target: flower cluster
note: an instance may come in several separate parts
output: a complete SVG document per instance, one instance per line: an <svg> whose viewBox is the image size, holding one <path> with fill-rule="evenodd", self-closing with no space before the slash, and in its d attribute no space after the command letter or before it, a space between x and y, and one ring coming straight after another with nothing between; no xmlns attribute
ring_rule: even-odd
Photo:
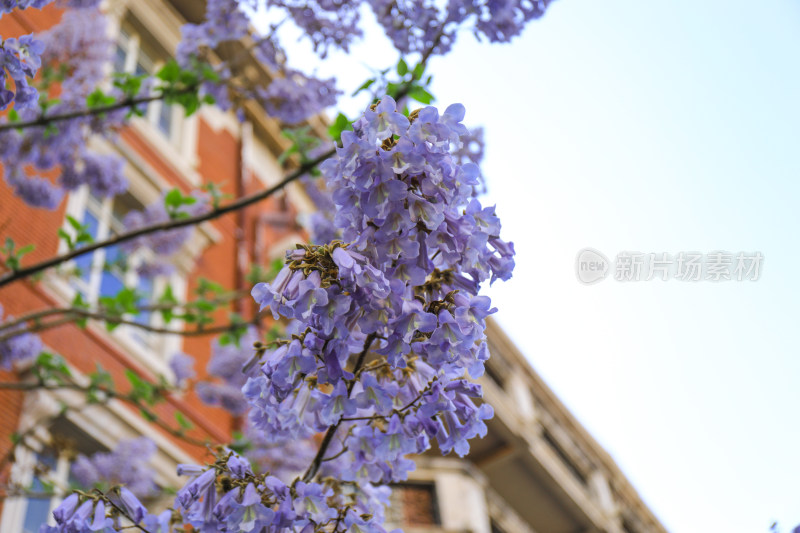
<svg viewBox="0 0 800 533"><path fill-rule="evenodd" d="M288 485L273 475L267 474L256 475L246 459L231 452L219 459L212 467L207 469L192 465L179 465L179 473L190 476L190 481L177 493L176 506L183 518L183 522L201 531L231 532L268 530L273 531L361 531L365 533L385 533L378 517L364 513L365 506L364 495L338 486L336 491L329 483L296 481ZM377 491L371 497L386 502L388 491Z"/></svg>
<svg viewBox="0 0 800 533"><path fill-rule="evenodd" d="M484 435L492 409L481 401L481 388L467 377L479 377L488 354L484 331L486 317L493 312L489 299L477 293L482 282L509 278L513 267L513 247L499 238L500 224L492 208L484 208L476 198L478 168L458 153L468 136L462 105L452 105L443 114L431 106L404 116L390 97L368 108L350 132L345 132L336 156L322 165L327 189L332 191L337 213L333 222L342 239L323 244L301 245L287 253L286 264L271 283L258 283L251 292L262 309L269 308L276 319L286 317L288 338L250 350L259 337L252 329L235 344L216 344L207 370L223 382L198 382L197 391L205 400L246 415L246 439L257 444L256 469L247 458L222 448L211 466L179 465L179 474L190 478L175 496L174 512L150 515L136 498L137 491L109 464L122 465L130 461L107 454L79 460L76 473L127 483L129 487L90 501L71 496L54 512L57 526L49 531L112 530L118 526L120 509L128 522L158 533L191 527L200 531L257 531L264 530L385 532L381 525L388 498L387 483L404 480L415 464L408 456L426 451L435 443L442 453L466 454L472 437ZM283 461L273 453L291 443L301 443L307 465ZM182 361L176 361L176 375L188 376ZM318 447L312 443L318 434L325 434Z"/></svg>
<svg viewBox="0 0 800 533"><path fill-rule="evenodd" d="M40 354L43 347L41 339L36 335L31 333L25 332L0 341L0 369L9 370L17 363L31 360ZM5 329L0 329L0 336L4 336L21 330L25 328L24 323L17 326ZM8 315L5 319L9 322L13 320L13 316ZM2 318L3 312L2 306L0 306L0 318Z"/></svg>
<svg viewBox="0 0 800 533"><path fill-rule="evenodd" d="M12 12L16 9L23 10L30 7L40 9L53 2L53 0L0 0L0 19L3 14ZM96 7L100 2L100 0L68 0L63 3L68 7L79 9Z"/></svg>
<svg viewBox="0 0 800 533"><path fill-rule="evenodd" d="M212 355L207 366L207 373L218 379L214 381L207 380L198 382L195 386L195 391L204 403L221 407L236 415L242 415L247 410L247 403L242 393L242 388L254 368L248 367L248 363L252 361L254 357L253 345L258 340L258 336L254 328L249 328L246 333L239 338L237 343L222 344L217 339L212 345Z"/></svg>
<svg viewBox="0 0 800 533"><path fill-rule="evenodd" d="M170 533L173 529L172 511L165 511L158 515L149 514L144 506L132 491L123 486L108 495L90 498L74 493L65 498L53 512L55 527L45 524L41 526L39 533L72 533L95 532L111 533L126 529L132 523L140 529L149 533Z"/></svg>
<svg viewBox="0 0 800 533"><path fill-rule="evenodd" d="M195 361L193 357L183 352L177 352L172 355L169 362L169 366L173 373L176 385L183 386L187 380L194 378L196 375L194 368L194 363Z"/></svg>
<svg viewBox="0 0 800 533"><path fill-rule="evenodd" d="M321 80L285 66L284 53L273 34L255 36L253 51L258 60L279 74L265 87L260 86L253 88L229 85L233 65L223 62L215 67L218 75L216 80L205 80L200 89L201 93L211 95L220 107L229 108L233 100L254 99L263 105L270 115L287 124L297 124L317 114L325 108L335 103L338 93L333 79ZM207 5L206 19L200 24L185 24L182 29L182 40L177 51L178 62L186 66L205 59L207 51L214 50L221 44L228 41L238 41L248 34L248 19L239 0L213 0ZM331 39L335 40L340 33L335 28L333 20L341 21L335 17L330 20L318 17L308 6L302 8L282 2L278 3L289 10L290 16L312 35L312 39L320 46L326 46ZM330 2L317 2L329 12ZM358 20L356 12L352 25ZM340 9L349 13L349 7ZM230 61L235 64L236 57Z"/></svg>
<svg viewBox="0 0 800 533"><path fill-rule="evenodd" d="M312 1L282 0L268 0L268 6L283 8L294 22L305 34L310 40L314 49L323 59L327 54L328 50L332 45L347 52L350 44L357 38L361 36L362 32L358 26L360 18L359 13L359 2L355 2L339 0L316 0Z"/></svg>
<svg viewBox="0 0 800 533"><path fill-rule="evenodd" d="M382 533L383 506L388 502L388 483L404 480L415 465L409 456L436 447L443 453L467 454L471 438L484 435L493 410L481 401L482 390L470 379L479 376L489 355L485 337L485 318L495 311L479 290L481 283L511 277L514 246L500 239L500 223L493 208L479 202L481 138L463 126L464 106L452 105L442 113L430 106L404 116L391 98L386 97L366 109L351 131L344 131L336 156L321 166L335 215L320 226L316 242L288 252L285 265L273 282L256 284L251 293L263 311L269 307L275 319L287 319L289 337L252 351L259 336L251 329L235 344L215 344L207 370L215 378L195 383L200 399L246 417L243 430L255 449L244 457L223 448L210 466L179 465L179 474L189 476L170 511L151 515L138 500L154 491L153 472L145 466L155 447L146 438L123 443L115 451L79 457L72 472L84 485L119 484L106 494L70 495L54 512L56 526L43 526L42 532L112 531L135 527L154 533L186 530L233 532L275 530ZM236 60L222 44L247 38L251 32L247 10L255 5L235 0L208 0L205 20L184 26L176 55L181 68L202 73L191 85L225 109L249 98L259 102L271 116L289 125L301 122L336 102L335 80L320 80L288 67L275 33L255 37L251 50L271 71L268 86L237 85ZM0 110L12 104L20 121L36 120L43 115L86 111L88 95L102 82L112 47L100 14L70 13L41 42L29 36L0 42ZM98 196L112 196L126 190L120 158L87 151L86 142L91 134L112 135L126 122L126 109L20 130L0 131L0 157L6 182L30 204L54 209L65 192L86 184ZM473 20L475 35L505 43L545 10L550 0L367 0L395 47L404 54L447 53L461 24ZM359 12L364 2L267 0L267 7L283 10L323 57L332 46L346 50L359 34ZM120 246L128 254L148 247L159 259L142 265L143 273L166 268L161 259L178 251L192 232L187 228L149 234ZM172 211L163 199L125 217L125 228L133 229L208 210L207 197ZM42 347L38 337L26 333L0 342L0 367L35 356ZM59 101L37 107L38 91L27 84L44 62L64 65L57 86L41 86L42 94L59 91ZM170 364L179 384L195 376L188 357L179 353ZM45 5L49 0L0 0L0 16L11 9ZM95 6L97 0L71 0L72 7ZM152 94L147 79L138 94ZM293 442L291 461L281 454ZM222 59L209 66L210 50Z"/></svg>
<svg viewBox="0 0 800 533"><path fill-rule="evenodd" d="M119 441L114 451L108 452L99 452L90 456L82 455L78 456L72 466L72 473L79 484L84 487L122 485L139 497L151 496L157 488L154 479L154 472L148 464L156 449L155 442L145 437Z"/></svg>
<svg viewBox="0 0 800 533"><path fill-rule="evenodd" d="M335 79L321 80L294 70L287 70L284 77L273 80L266 88L258 88L253 95L262 103L269 114L287 124L297 124L319 113L336 102L337 95L341 93L335 87Z"/></svg>
<svg viewBox="0 0 800 533"><path fill-rule="evenodd" d="M364 513L364 497L347 490L335 490L329 484L298 481L288 485L273 475L254 473L248 460L232 452L223 452L209 469L194 465L178 465L178 475L189 476L189 481L176 495L174 512L167 510L157 515L149 513L133 492L124 487L107 494L93 498L71 494L53 511L56 526L43 525L39 533L71 533L89 531L118 531L123 527L136 527L150 533L166 533L185 530L186 524L198 531L230 532L291 530L308 532L326 530L372 533L386 533L380 525L381 516L372 516ZM386 503L388 499L388 490L373 490L368 497Z"/></svg>
<svg viewBox="0 0 800 533"><path fill-rule="evenodd" d="M30 128L22 131L8 130L0 133L0 154L5 180L25 202L33 206L53 209L60 203L65 190L73 190L82 185L88 185L94 194L101 197L107 197L122 193L127 189L127 182L123 175L123 161L118 155L92 153L86 146L88 135L95 133L111 133L122 124L123 113L110 113L101 121L91 117L81 117L61 122L57 126ZM58 102L48 107L47 114L57 114L85 109L87 96L105 76L105 68L110 58L111 42L107 36L105 17L95 10L66 12L60 23L42 36L42 40L23 46L29 63L33 68L22 73L32 77L41 60L49 69L61 69L60 73L49 78L61 80ZM36 106L21 106L19 99L21 82L15 78L18 90L14 108L22 121L37 118L42 111ZM61 169L57 184L36 174L50 173L53 169ZM21 37L19 48L30 41L28 37ZM27 167L32 167L37 171L32 175Z"/></svg>
<svg viewBox="0 0 800 533"><path fill-rule="evenodd" d="M139 268L139 274L148 277L156 275L169 273L172 268L172 263L169 258L180 250L183 245L190 239L194 232L194 228L190 226L157 232L145 235L121 244L120 248L127 254L133 254L142 248L154 252L155 256L147 259ZM131 211L124 216L123 223L125 228L132 230L151 225L166 222L174 218L200 215L210 209L210 202L208 194L202 191L193 191L188 202L176 207L172 212L168 212L165 199L166 194L143 209Z"/></svg>
<svg viewBox="0 0 800 533"><path fill-rule="evenodd" d="M44 50L44 43L30 35L25 35L18 39L10 38L3 41L0 35L0 109L5 109L13 102L16 109L22 109L34 106L38 98L38 91L28 84L28 78L33 78L41 65L41 55ZM6 76L14 81L15 91L9 90Z"/></svg>
<svg viewBox="0 0 800 533"><path fill-rule="evenodd" d="M443 54L449 51L455 39L458 28L467 21L474 20L474 33L478 38L485 36L491 42L507 42L520 33L528 21L542 16L551 0L450 0L445 3L432 0L368 0L379 22L396 48L404 53L423 53L429 50L438 54Z"/></svg>
<svg viewBox="0 0 800 533"><path fill-rule="evenodd" d="M350 132L345 132L337 156L322 165L337 211L334 222L345 242L301 246L287 253L286 265L272 282L255 285L252 296L275 316L289 318L291 337L263 355L259 373L249 379L243 390L251 406L249 422L268 441L303 439L322 431L335 436L315 459L302 481L310 482L318 475L354 483L371 513L376 512L376 500L368 496L375 486L404 479L414 463L405 456L427 450L435 440L442 453L467 454L469 439L486 433L484 421L492 415L491 407L480 403L481 389L464 376L479 377L488 354L484 336L485 318L493 311L488 298L477 295L480 282L511 277L513 247L499 238L500 224L492 208L483 208L474 196L479 171L473 163L462 164L456 155L469 131L461 124L465 110L456 104L441 114L431 106L404 117L391 98L386 97L368 109Z"/></svg>

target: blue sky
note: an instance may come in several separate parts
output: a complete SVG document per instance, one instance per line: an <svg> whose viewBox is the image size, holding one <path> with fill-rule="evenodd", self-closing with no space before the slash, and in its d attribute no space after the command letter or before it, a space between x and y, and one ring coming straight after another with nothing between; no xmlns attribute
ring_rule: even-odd
<svg viewBox="0 0 800 533"><path fill-rule="evenodd" d="M489 202L497 204L506 236L515 242L519 258L513 281L489 291L500 310L496 318L570 409L612 455L651 508L671 531L766 532L774 519L787 531L800 522L800 348L798 338L800 191L800 4L791 0L674 0L670 2L558 0L511 45L489 46L464 33L452 54L432 60L433 92L442 106L458 101L467 106L467 124L485 126L488 147L484 167L490 186ZM765 258L758 282L692 283L652 281L626 284L609 279L592 286L579 285L574 272L575 253L588 245L613 258L619 251L663 252L760 251ZM375 29L349 58L337 57L319 72L339 75L341 89L352 90L368 76L365 66L388 67L397 58Z"/></svg>

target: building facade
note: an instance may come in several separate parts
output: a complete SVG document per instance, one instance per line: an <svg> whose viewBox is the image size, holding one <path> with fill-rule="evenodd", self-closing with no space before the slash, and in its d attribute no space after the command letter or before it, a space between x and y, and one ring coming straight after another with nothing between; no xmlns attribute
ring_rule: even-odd
<svg viewBox="0 0 800 533"><path fill-rule="evenodd" d="M409 483L395 488L389 522L410 531L468 531L479 533L659 532L664 530L608 456L567 411L493 322L488 331L492 356L483 383L486 401L496 409L487 437L473 442L471 455L464 459L432 455L421 457ZM188 118L180 110L156 101L113 141L95 140L91 149L123 156L130 191L108 200L92 196L86 188L75 191L54 211L31 210L0 183L0 238L11 237L16 243L37 243L26 261L36 262L66 250L57 230L72 231L69 217L87 226L98 241L124 231L125 214L160 200L162 193L175 187L186 193L212 182L233 198L273 186L288 170L277 158L288 146L279 125L253 104L245 108L245 120L208 106ZM46 495L3 494L0 533L37 532L70 484L70 465L76 454L112 449L118 441L144 434L157 443L153 461L160 487L179 487L174 465L204 459L207 447L189 443L149 422L124 402L113 399L86 406L79 393L66 389L0 391L0 482L5 487L50 488ZM252 264L266 265L307 236L295 221L314 207L299 185L293 184L283 193L246 209L201 225L179 252L176 272L152 278L140 277L132 269L123 274L102 267L118 253L113 247L86 255L36 281L25 280L0 288L0 301L6 315L22 316L37 310L69 306L79 293L89 305L127 285L156 300L168 287L179 301L189 301L205 280L248 293L246 274ZM83 328L67 323L40 333L47 350L62 355L79 382L101 366L123 390L129 369L154 382L162 375L172 380L168 357L179 350L193 355L201 379L210 355L210 335L166 335L120 326L112 331L91 321ZM115 49L108 72L153 73L174 54L183 22L201 20L203 3L189 0L110 0L104 4ZM172 421L182 412L193 428L184 433L194 441L226 442L241 423L224 410L208 406L192 394L174 395L154 408L160 420ZM56 7L41 11L30 9L5 15L0 23L0 35L8 37L43 30L57 23L63 12ZM212 318L223 324L232 310L248 318L256 313L250 298L242 297L219 309ZM244 76L267 83L271 73L249 57L243 67ZM0 372L0 382L24 383L32 378L24 368L14 372ZM164 326L157 312L138 317L156 330ZM242 54L245 43L219 53ZM323 123L312 120L311 127L323 132Z"/></svg>
<svg viewBox="0 0 800 533"><path fill-rule="evenodd" d="M149 105L143 117L136 117L114 142L93 139L92 150L122 155L130 192L110 199L95 198L85 187L71 193L55 211L32 209L22 202L5 183L0 181L0 238L37 246L24 260L33 263L67 250L57 231L73 232L68 216L86 226L96 241L124 231L125 214L159 201L164 193L176 187L187 194L209 183L217 184L221 193L234 198L270 187L283 178L288 169L276 159L291 144L259 109L247 109L244 122L209 105L187 118L182 109L158 103ZM0 532L38 531L70 483L70 464L77 454L112 449L119 441L145 435L158 444L153 460L159 486L175 488L181 486L174 465L207 459L208 447L188 443L150 423L123 401L113 399L88 407L80 393L64 389L26 391L2 389L0 393L0 483L3 493ZM0 289L0 300L5 316L20 317L37 310L69 307L78 293L91 306L104 296L112 296L123 286L133 287L150 302L156 301L168 286L178 301L191 301L205 279L249 296L250 284L244 278L252 264L268 265L293 244L308 238L295 221L299 212L310 212L311 204L298 185L290 185L285 191L240 212L201 225L177 254L175 272L151 278L138 277L134 267L124 273L102 268L119 251L114 247L88 254L36 280L20 280ZM40 334L45 350L62 355L76 379L85 383L98 366L103 368L121 391L127 390L127 370L156 383L160 375L171 381L170 357L179 350L194 355L199 378L203 378L215 335L163 335L123 325L109 332L103 324L89 321L84 329L74 323L48 329ZM174 54L184 21L201 17L203 6L195 2L168 3L158 0L110 1L103 5L115 49L109 71L154 72ZM195 442L227 442L241 422L222 409L208 406L193 394L175 395L153 408L158 417L176 427L176 413L182 413L193 429L184 432ZM9 13L0 20L0 34L7 38L45 30L59 23L63 10L51 6L43 10L29 9ZM255 311L251 297L243 296L213 312L214 323L227 323L229 311L251 318ZM47 484L56 495L32 498L6 493L11 486L32 487L34 492ZM24 383L33 379L30 372L20 367L15 372L0 371L0 383ZM152 311L136 317L155 329L165 329L160 314ZM251 76L269 75L249 57L244 64ZM37 463L51 466L46 473L35 472ZM11 435L23 436L21 445Z"/></svg>
<svg viewBox="0 0 800 533"><path fill-rule="evenodd" d="M396 504L391 518L398 524L407 524L406 531L471 531L477 533L659 533L667 531L645 504L606 451L598 445L549 388L495 322L490 320L487 329L490 353L485 375L478 380L484 389L484 400L493 407L496 416L487 423L488 435L472 441L469 455L463 459L437 456L434 452L419 459L417 471L412 472L410 487L399 487L393 497Z"/></svg>

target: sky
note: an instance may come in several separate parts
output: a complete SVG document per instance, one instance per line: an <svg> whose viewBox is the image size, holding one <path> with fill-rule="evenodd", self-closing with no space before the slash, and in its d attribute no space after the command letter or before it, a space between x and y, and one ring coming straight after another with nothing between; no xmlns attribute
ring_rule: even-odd
<svg viewBox="0 0 800 533"><path fill-rule="evenodd" d="M518 263L512 280L489 290L499 311L496 318L539 373L618 464L663 524L674 532L766 532L776 520L784 533L800 523L800 354L798 332L800 284L800 182L800 4L793 0L673 0L668 3L636 0L557 0L510 45L477 44L469 33L462 34L452 53L431 61L432 91L441 107L457 101L467 106L466 124L485 126L487 146L483 169L490 189L486 203L495 203L504 225L503 236L515 242ZM613 259L621 251L668 253L695 251L761 252L764 258L758 281L692 282L654 280L624 283L610 278L587 287L575 277L576 254L589 246ZM398 57L375 28L348 57L336 56L318 68L321 75L338 75L340 88L351 92L369 76L367 67L388 68ZM361 103L344 100L344 109L356 110Z"/></svg>

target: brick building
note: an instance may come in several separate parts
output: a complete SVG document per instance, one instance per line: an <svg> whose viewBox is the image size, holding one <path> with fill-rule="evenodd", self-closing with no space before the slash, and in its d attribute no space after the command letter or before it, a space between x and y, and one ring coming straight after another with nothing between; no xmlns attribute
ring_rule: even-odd
<svg viewBox="0 0 800 533"><path fill-rule="evenodd" d="M571 416L493 323L489 331L493 357L484 381L486 400L496 408L487 438L473 443L473 454L466 460L431 456L421 458L410 483L397 489L389 514L392 522L413 530L525 533L610 532L655 532L664 531L611 460ZM286 175L276 157L288 146L277 125L253 104L246 109L246 121L208 106L188 118L180 110L155 102L112 142L96 140L92 149L124 156L130 193L104 201L81 189L68 196L56 211L30 210L4 184L0 185L0 238L37 245L25 262L40 261L65 249L56 232L60 228L68 229L67 214L89 227L98 240L122 231L124 214L158 200L164 191L177 187L186 193L212 181L234 198L268 187ZM159 447L153 461L161 487L178 487L174 464L202 459L207 448L186 443L150 423L121 401L65 410L63 405L80 405L80 394L68 390L23 392L0 390L0 451L3 479L38 488L45 476L57 497L8 497L2 504L0 532L37 531L69 483L69 465L75 453L111 449L119 440L145 434ZM127 283L155 296L169 286L180 301L190 298L202 277L232 289L247 289L245 274L251 264L267 264L305 235L293 221L314 208L299 185L292 185L281 195L200 226L181 251L176 273L148 281L99 268L115 250L100 250L36 281L19 281L0 289L0 301L7 314L18 316L41 309L69 306L78 292L91 304ZM110 331L90 321L85 330L69 323L40 334L48 350L62 355L76 375L85 376L99 364L124 388L126 369L152 379L171 375L167 359L178 350L194 355L201 375L209 358L211 336L156 335L123 326ZM173 55L183 22L200 20L203 4L188 0L109 0L105 5L116 47L110 71L153 72ZM172 397L155 409L161 420L174 421L175 412L182 412L194 427L188 434L198 440L226 441L239 422L223 411L206 405L190 394ZM0 35L7 37L46 29L60 20L59 8L29 9L2 17ZM247 297L218 312L215 318L224 323L229 309L250 317L255 310ZM243 66L246 77L266 81L270 74L253 60ZM16 446L13 469L9 466L13 434L24 434L25 446ZM1 372L0 382L26 380L25 373ZM142 317L154 327L160 326L157 312ZM51 466L45 475L33 471L37 461ZM245 44L220 53L241 54Z"/></svg>

